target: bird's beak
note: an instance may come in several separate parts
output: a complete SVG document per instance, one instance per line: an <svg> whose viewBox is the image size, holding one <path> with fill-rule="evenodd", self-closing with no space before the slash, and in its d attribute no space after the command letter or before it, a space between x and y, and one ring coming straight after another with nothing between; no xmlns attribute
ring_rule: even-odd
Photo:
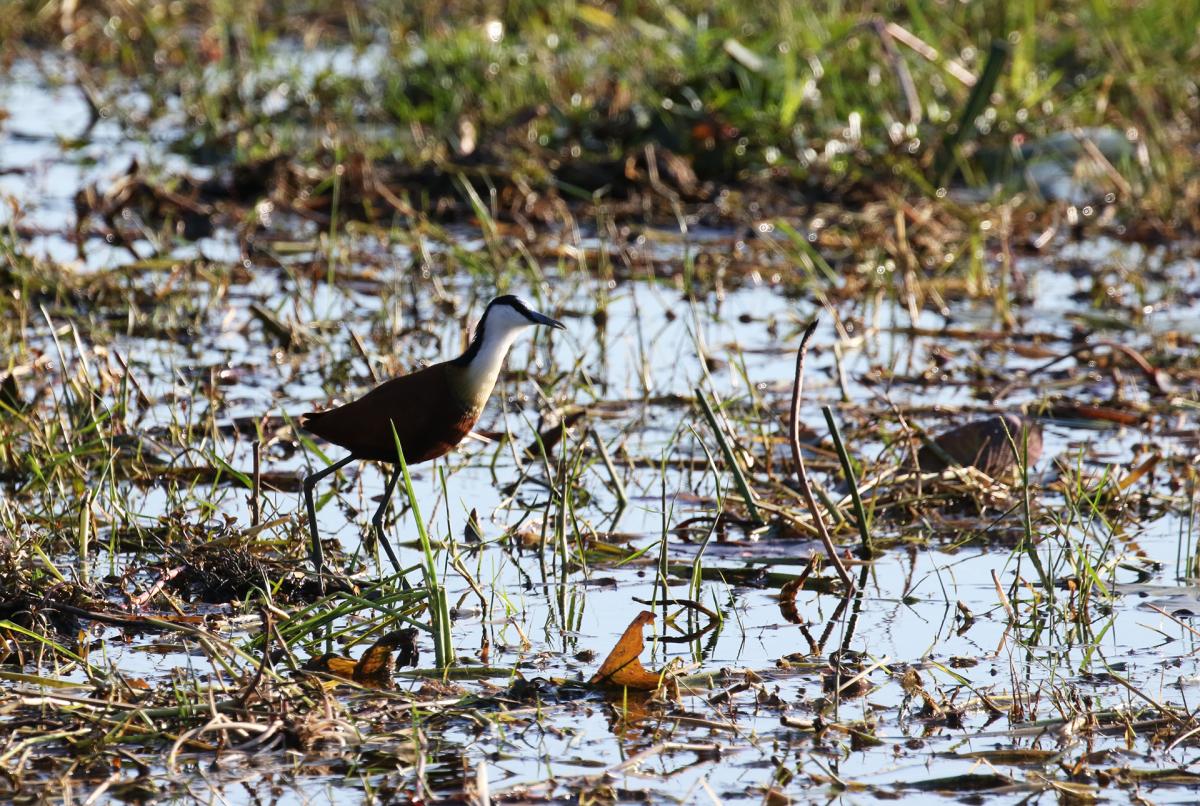
<svg viewBox="0 0 1200 806"><path fill-rule="evenodd" d="M536 324L545 325L557 329L565 329L565 325L559 321L532 310L530 312L530 317Z"/></svg>

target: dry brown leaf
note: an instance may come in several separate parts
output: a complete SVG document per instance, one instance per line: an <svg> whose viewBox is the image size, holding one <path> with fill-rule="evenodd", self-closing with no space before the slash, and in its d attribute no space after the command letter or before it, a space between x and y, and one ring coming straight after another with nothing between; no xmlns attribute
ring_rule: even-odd
<svg viewBox="0 0 1200 806"><path fill-rule="evenodd" d="M325 653L307 661L303 668L307 671L324 673L348 679L353 679L356 663L353 659L341 656L334 653Z"/></svg>
<svg viewBox="0 0 1200 806"><path fill-rule="evenodd" d="M639 657L644 647L643 627L654 621L654 614L644 610L634 618L589 683L596 685L614 686L642 690L654 690L658 688L662 677L658 674L647 671L641 664Z"/></svg>
<svg viewBox="0 0 1200 806"><path fill-rule="evenodd" d="M805 622L799 614L796 602L796 594L803 588L804 580L803 576L787 581L782 587L778 597L781 614L786 621L793 624L801 624Z"/></svg>
<svg viewBox="0 0 1200 806"><path fill-rule="evenodd" d="M1143 414L1139 412L1106 406L1093 405L1066 400L1055 403L1048 411L1049 415L1056 418L1090 420L1109 422L1119 425L1132 427L1141 424L1145 418Z"/></svg>
<svg viewBox="0 0 1200 806"><path fill-rule="evenodd" d="M389 680L392 669L392 647L377 642L366 651L355 665L353 669L353 679L358 683L382 684Z"/></svg>
<svg viewBox="0 0 1200 806"><path fill-rule="evenodd" d="M1117 486L1119 490L1125 490L1134 484L1145 475L1153 470L1159 461L1160 456L1155 454L1128 474L1119 482Z"/></svg>
<svg viewBox="0 0 1200 806"><path fill-rule="evenodd" d="M401 648L400 665L415 664L416 630L409 628L389 632L377 640L361 657L358 661L331 653L327 653L312 659L304 665L306 670L324 673L354 681L361 684L379 687L389 685L395 667L392 654L397 648Z"/></svg>
<svg viewBox="0 0 1200 806"><path fill-rule="evenodd" d="M804 620L799 614L796 603L796 597L799 591L803 589L806 581L813 569L817 561L817 557L814 552L800 575L782 585L778 596L781 613L788 622L794 624L803 624Z"/></svg>

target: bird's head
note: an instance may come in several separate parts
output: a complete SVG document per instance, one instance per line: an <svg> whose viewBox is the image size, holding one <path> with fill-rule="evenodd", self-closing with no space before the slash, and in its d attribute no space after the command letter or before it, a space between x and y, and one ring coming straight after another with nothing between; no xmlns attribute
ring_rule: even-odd
<svg viewBox="0 0 1200 806"><path fill-rule="evenodd" d="M493 299L488 305L475 328L470 344L465 352L450 363L462 367L475 367L482 378L494 378L505 355L518 334L530 326L542 325L557 329L566 329L562 323L531 309L519 298L513 295L505 295ZM481 381L482 385L490 387L491 381Z"/></svg>
<svg viewBox="0 0 1200 806"><path fill-rule="evenodd" d="M542 325L558 329L566 329L561 322L533 310L515 295L505 295L494 298L488 305L476 329L502 338L531 326Z"/></svg>

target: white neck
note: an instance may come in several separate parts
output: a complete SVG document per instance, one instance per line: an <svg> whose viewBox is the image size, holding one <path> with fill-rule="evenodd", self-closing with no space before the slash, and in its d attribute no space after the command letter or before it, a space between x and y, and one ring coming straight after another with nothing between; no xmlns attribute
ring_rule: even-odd
<svg viewBox="0 0 1200 806"><path fill-rule="evenodd" d="M497 327L485 328L483 341L478 352L465 367L466 384L480 404L485 403L493 390L503 365L504 360L519 331L518 329L505 329Z"/></svg>
<svg viewBox="0 0 1200 806"><path fill-rule="evenodd" d="M533 323L509 306L497 306L489 309L479 326L482 330L482 339L476 352L462 368L462 380L461 393L464 401L478 410L482 410L495 386L507 354L517 335Z"/></svg>

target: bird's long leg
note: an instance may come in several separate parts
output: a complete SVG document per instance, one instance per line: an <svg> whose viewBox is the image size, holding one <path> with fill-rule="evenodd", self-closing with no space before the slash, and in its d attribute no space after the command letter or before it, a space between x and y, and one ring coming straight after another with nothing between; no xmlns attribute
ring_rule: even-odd
<svg viewBox="0 0 1200 806"><path fill-rule="evenodd" d="M351 455L329 466L306 477L303 483L303 488L309 524L311 540L311 558L319 578L324 576L324 567L323 552L318 533L315 504L313 497L313 491L317 482L329 475L336 472L351 462L355 457Z"/></svg>
<svg viewBox="0 0 1200 806"><path fill-rule="evenodd" d="M392 473L387 483L382 500L372 519L372 524L377 541L383 548L397 573L402 573L403 570L394 551L383 530L383 521L385 513L391 501L392 495L402 471L397 467Z"/></svg>

